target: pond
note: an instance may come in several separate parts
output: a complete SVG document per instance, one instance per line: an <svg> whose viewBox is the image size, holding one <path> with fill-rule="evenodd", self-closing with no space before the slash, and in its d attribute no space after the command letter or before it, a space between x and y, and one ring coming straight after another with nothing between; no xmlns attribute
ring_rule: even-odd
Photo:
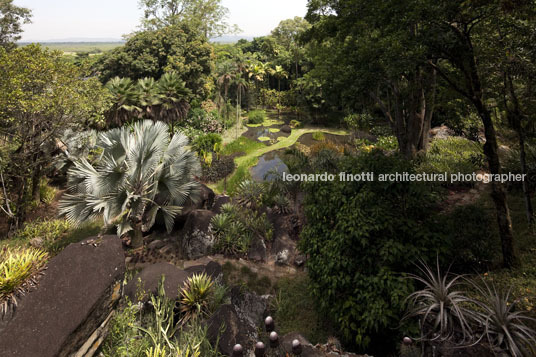
<svg viewBox="0 0 536 357"><path fill-rule="evenodd" d="M278 154L281 151L272 151L260 157L257 165L251 168L250 172L252 178L256 181L270 181L274 180L274 171L281 173L284 172L288 172L288 168L284 162L280 158Z"/></svg>

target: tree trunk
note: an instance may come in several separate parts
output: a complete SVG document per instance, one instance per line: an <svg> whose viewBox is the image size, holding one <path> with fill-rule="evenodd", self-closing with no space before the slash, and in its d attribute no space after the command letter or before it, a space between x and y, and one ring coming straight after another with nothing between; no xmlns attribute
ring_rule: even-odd
<svg viewBox="0 0 536 357"><path fill-rule="evenodd" d="M143 246L143 233L141 228L137 224L133 229L131 236L131 247L134 248L138 248Z"/></svg>

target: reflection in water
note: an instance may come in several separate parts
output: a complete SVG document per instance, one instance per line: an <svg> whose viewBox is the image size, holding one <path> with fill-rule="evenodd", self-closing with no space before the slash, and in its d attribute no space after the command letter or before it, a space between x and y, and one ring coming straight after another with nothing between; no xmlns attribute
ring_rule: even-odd
<svg viewBox="0 0 536 357"><path fill-rule="evenodd" d="M275 178L273 172L276 171L280 173L284 172L288 172L288 168L285 164L279 157L276 152L269 152L259 158L258 164L251 169L251 175L254 180L259 181L271 181Z"/></svg>

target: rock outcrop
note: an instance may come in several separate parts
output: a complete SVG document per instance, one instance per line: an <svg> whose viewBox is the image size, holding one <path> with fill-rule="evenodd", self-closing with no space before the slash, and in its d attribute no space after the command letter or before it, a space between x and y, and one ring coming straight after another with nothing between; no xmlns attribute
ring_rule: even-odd
<svg viewBox="0 0 536 357"><path fill-rule="evenodd" d="M20 300L13 318L0 333L0 357L27 357L31 356L50 357L76 355L79 350L108 317L120 297L121 284L125 270L124 263L124 255L120 239L116 236L105 236L101 239L93 238L80 243L70 245L50 261L36 288Z"/></svg>
<svg viewBox="0 0 536 357"><path fill-rule="evenodd" d="M181 252L184 259L194 260L210 254L214 243L214 237L210 230L210 221L215 214L211 211L207 210L195 210L189 214L184 227L179 236L179 240L181 247Z"/></svg>

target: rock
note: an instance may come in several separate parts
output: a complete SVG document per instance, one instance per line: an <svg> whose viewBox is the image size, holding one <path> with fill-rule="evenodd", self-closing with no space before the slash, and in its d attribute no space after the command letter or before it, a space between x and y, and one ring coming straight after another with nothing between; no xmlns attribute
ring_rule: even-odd
<svg viewBox="0 0 536 357"><path fill-rule="evenodd" d="M247 322L253 329L258 326L262 321L268 305L268 298L265 296L258 296L257 294L249 292L242 292L240 287L233 287L231 290L231 302L240 319Z"/></svg>
<svg viewBox="0 0 536 357"><path fill-rule="evenodd" d="M182 254L185 259L193 260L198 259L211 253L214 242L214 237L210 230L210 221L215 214L211 211L205 210L195 210L189 214L188 218L184 227L180 234L179 240L181 245L181 250Z"/></svg>
<svg viewBox="0 0 536 357"><path fill-rule="evenodd" d="M250 246L248 251L247 256L249 260L257 262L261 262L265 260L266 258L266 252L267 250L266 245L263 240L263 239L259 237L255 237L252 242Z"/></svg>
<svg viewBox="0 0 536 357"><path fill-rule="evenodd" d="M191 275L196 274L200 274L204 273L211 277L214 281L220 278L222 274L222 268L220 264L216 262L211 261L206 265L198 265L185 268L185 271L189 273Z"/></svg>
<svg viewBox="0 0 536 357"><path fill-rule="evenodd" d="M221 208L223 205L231 202L231 198L229 196L225 195L219 195L215 197L214 204L212 207L212 211L216 214L222 213L221 212Z"/></svg>
<svg viewBox="0 0 536 357"><path fill-rule="evenodd" d="M322 352L315 349L312 344L301 335L298 333L292 332L283 336L280 340L281 345L284 351L290 354L292 353L292 342L296 339L301 342L302 348L302 353L299 357L323 357L324 355Z"/></svg>
<svg viewBox="0 0 536 357"><path fill-rule="evenodd" d="M292 128L288 125L283 125L280 130L280 131L284 133L289 133L289 135L292 131Z"/></svg>
<svg viewBox="0 0 536 357"><path fill-rule="evenodd" d="M226 304L221 306L210 318L207 322L207 337L213 346L217 344L219 351L227 356L231 356L235 344L241 344L244 349L244 356L249 356L258 337L257 330L248 323L239 317L234 306L230 304ZM220 331L223 327L223 332Z"/></svg>
<svg viewBox="0 0 536 357"><path fill-rule="evenodd" d="M165 246L165 242L164 242L161 240L155 240L153 241L147 245L147 248L151 250L156 250L161 248Z"/></svg>
<svg viewBox="0 0 536 357"><path fill-rule="evenodd" d="M131 281L126 285L124 290L125 294L132 302L136 302L140 301L145 302L150 299L150 294L156 294L159 282L163 274L165 276L164 287L167 297L174 298L178 296L179 287L183 286L184 282L190 275L189 273L169 263L157 263L145 267L141 272L135 275Z"/></svg>
<svg viewBox="0 0 536 357"><path fill-rule="evenodd" d="M197 194L193 196L193 200L189 198L183 206L182 212L175 219L175 227L180 227L184 225L187 220L190 213L196 210L210 210L214 204L215 194L210 188L203 184L199 184L199 186Z"/></svg>
<svg viewBox="0 0 536 357"><path fill-rule="evenodd" d="M89 240L81 243L71 244L50 261L36 288L19 300L17 309L13 318L0 334L0 357L19 357L38 356L43 357L70 356L78 351L109 315L120 297L121 282L125 271L124 256L121 241L117 236L103 236L99 243L94 237L90 241L96 244L86 244Z"/></svg>
<svg viewBox="0 0 536 357"><path fill-rule="evenodd" d="M159 253L164 256L168 256L175 253L176 249L175 248L172 244L168 244L159 249Z"/></svg>
<svg viewBox="0 0 536 357"><path fill-rule="evenodd" d="M213 206L214 204L215 194L212 189L203 184L201 184L200 189L200 200L197 207L199 209L203 209L210 210Z"/></svg>
<svg viewBox="0 0 536 357"><path fill-rule="evenodd" d="M432 128L430 131L430 136L434 139L445 139L454 135L455 134L453 130L444 125L440 125L442 126Z"/></svg>
<svg viewBox="0 0 536 357"><path fill-rule="evenodd" d="M43 247L44 241L42 238L38 237L31 239L29 243L32 247L36 248L40 248Z"/></svg>
<svg viewBox="0 0 536 357"><path fill-rule="evenodd" d="M506 159L511 154L512 150L511 148L505 145L500 145L498 148L498 154L502 159Z"/></svg>
<svg viewBox="0 0 536 357"><path fill-rule="evenodd" d="M281 265L287 265L289 261L289 258L290 254L287 248L277 253L276 258L276 264Z"/></svg>
<svg viewBox="0 0 536 357"><path fill-rule="evenodd" d="M298 267L300 267L304 265L306 261L306 259L305 255L301 254L300 254L296 256L294 260L294 264Z"/></svg>

